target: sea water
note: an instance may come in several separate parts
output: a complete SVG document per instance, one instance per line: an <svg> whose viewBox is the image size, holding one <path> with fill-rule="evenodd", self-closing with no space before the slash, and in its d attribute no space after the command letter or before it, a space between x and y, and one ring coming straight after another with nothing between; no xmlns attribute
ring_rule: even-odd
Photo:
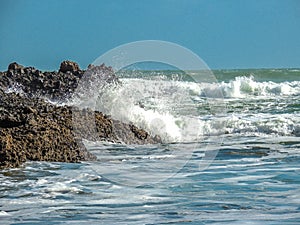
<svg viewBox="0 0 300 225"><path fill-rule="evenodd" d="M97 101L96 108L109 114L116 119L133 123L153 134L159 134L165 143L154 145L127 145L120 143L94 142L85 139L85 146L99 158L96 162L69 163L28 162L21 168L2 170L0 174L0 224L188 224L300 224L300 69L265 69L263 70L219 70L214 72L218 82L203 83L187 79L177 79L180 75L173 71L142 71L134 76L130 75L121 77L122 86L108 90Z"/></svg>

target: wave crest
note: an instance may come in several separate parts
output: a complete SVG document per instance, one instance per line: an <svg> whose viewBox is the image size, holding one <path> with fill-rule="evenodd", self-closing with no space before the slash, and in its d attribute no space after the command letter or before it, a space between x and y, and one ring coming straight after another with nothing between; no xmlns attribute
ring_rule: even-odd
<svg viewBox="0 0 300 225"><path fill-rule="evenodd" d="M300 95L300 82L298 81L277 83L271 81L265 82L256 82L252 76L249 77L241 76L232 80L227 83L225 82L209 84L208 83L204 84L199 84L201 89L200 94L201 96L212 97L218 97L214 94L219 92L218 91L222 92L224 97L229 98L244 98L250 96L279 96Z"/></svg>

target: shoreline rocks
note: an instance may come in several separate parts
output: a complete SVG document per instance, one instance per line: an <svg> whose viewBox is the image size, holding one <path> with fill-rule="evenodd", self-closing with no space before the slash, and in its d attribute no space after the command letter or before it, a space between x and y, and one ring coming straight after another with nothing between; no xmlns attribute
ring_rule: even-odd
<svg viewBox="0 0 300 225"><path fill-rule="evenodd" d="M59 101L63 102L66 99L70 97L73 92L76 88L85 71L84 70L80 70L78 65L74 64L70 64L70 61L64 61L60 66L62 70L67 72L57 71L53 71L51 72L47 71L43 72L33 67L25 67L20 65L15 62L10 64L7 71L2 72L0 75L0 89L7 91L11 90L21 92L30 97L43 97L55 101Z"/></svg>
<svg viewBox="0 0 300 225"><path fill-rule="evenodd" d="M63 61L60 65L59 73L60 72L65 73L70 72L72 73L80 70L79 65L76 63L71 61L65 60L67 61Z"/></svg>
<svg viewBox="0 0 300 225"><path fill-rule="evenodd" d="M80 113L82 120L76 122L77 129L74 133L74 123L72 115L74 109L70 106L60 106L52 104L44 100L46 98L53 100L66 101L74 92L85 71L79 69L78 64L68 61L63 61L58 72L42 72L32 67L24 67L15 63L10 64L7 71L0 73L0 169L7 168L18 167L27 160L38 161L75 162L96 160L96 157L86 150L82 142L82 138L91 139L96 134L95 140L99 140L129 144L152 144L162 142L158 136L152 137L145 131L131 124L127 124L113 119L99 112L94 112L90 109L75 109L75 111ZM111 74L102 82L112 82L116 77L111 68L102 65L91 67L91 74ZM95 119L95 129L84 124L86 117ZM10 89L17 88L20 93L16 93ZM80 134L76 134L79 130Z"/></svg>

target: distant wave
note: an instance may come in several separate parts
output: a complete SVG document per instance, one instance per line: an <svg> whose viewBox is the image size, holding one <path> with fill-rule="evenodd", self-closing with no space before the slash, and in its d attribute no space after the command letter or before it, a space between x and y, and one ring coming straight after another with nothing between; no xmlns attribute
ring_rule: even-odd
<svg viewBox="0 0 300 225"><path fill-rule="evenodd" d="M298 81L287 82L277 83L271 81L265 82L259 82L255 81L253 77L245 77L236 77L235 79L228 82L215 83L211 84L209 83L203 84L199 84L199 92L201 96L212 97L216 97L216 92L217 94L220 90L225 98L245 98L251 96L283 96L300 95L300 82Z"/></svg>

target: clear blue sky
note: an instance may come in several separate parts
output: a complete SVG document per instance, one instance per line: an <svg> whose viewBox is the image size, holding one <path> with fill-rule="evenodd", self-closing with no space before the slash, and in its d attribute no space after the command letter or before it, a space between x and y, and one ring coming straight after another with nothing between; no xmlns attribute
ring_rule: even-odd
<svg viewBox="0 0 300 225"><path fill-rule="evenodd" d="M188 48L196 53L212 68L235 68L300 67L300 0L294 0L189 0L100 0L96 1L70 0L16 0L6 1L0 0L0 70L5 70L10 62L15 61L28 66L34 66L40 69L53 70L58 69L60 61L67 59L75 60L84 68L102 54L114 47L133 41L155 39L174 42Z"/></svg>

